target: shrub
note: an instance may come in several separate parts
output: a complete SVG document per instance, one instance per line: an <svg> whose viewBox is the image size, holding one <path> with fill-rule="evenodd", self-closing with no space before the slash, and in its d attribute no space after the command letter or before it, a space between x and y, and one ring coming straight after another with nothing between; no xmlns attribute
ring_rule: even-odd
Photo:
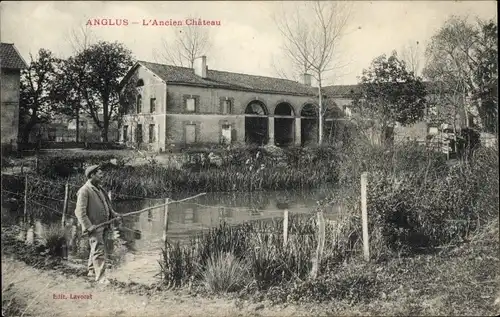
<svg viewBox="0 0 500 317"><path fill-rule="evenodd" d="M41 242L45 247L48 255L58 257L62 257L66 255L66 249L68 242L68 232L62 228L60 224L50 224L46 229L42 231L41 236Z"/></svg>
<svg viewBox="0 0 500 317"><path fill-rule="evenodd" d="M248 284L249 277L247 265L244 261L236 257L231 253L216 253L210 256L205 269L202 274L202 280L207 290L217 294L238 291Z"/></svg>
<svg viewBox="0 0 500 317"><path fill-rule="evenodd" d="M56 155L44 156L40 158L39 163L38 173L44 176L52 178L65 178L78 173L83 173L85 165L99 164L110 161L112 159L117 159L116 155L108 154L96 154L92 155L76 153L74 154L68 154L66 153L62 155Z"/></svg>
<svg viewBox="0 0 500 317"><path fill-rule="evenodd" d="M498 153L490 149L478 149L471 160L450 165L441 153L432 152L411 142L388 147L375 146L367 143L353 142L342 156L339 171L339 186L341 190L330 200L339 203L347 202L355 213L359 215L360 187L360 177L362 172L368 172L368 203L370 227L370 238L374 257L378 258L389 252L413 252L467 239L468 234L475 230L481 219L491 217L498 208Z"/></svg>

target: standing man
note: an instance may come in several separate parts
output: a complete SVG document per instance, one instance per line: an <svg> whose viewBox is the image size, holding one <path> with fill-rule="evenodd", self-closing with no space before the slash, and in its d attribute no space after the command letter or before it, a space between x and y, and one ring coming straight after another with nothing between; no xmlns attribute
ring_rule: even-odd
<svg viewBox="0 0 500 317"><path fill-rule="evenodd" d="M85 174L88 180L78 191L78 195L75 212L77 218L82 227L83 232L88 234L91 251L90 252L88 264L89 271L88 276L95 277L96 281L103 284L109 284L109 280L104 275L106 264L105 233L109 229L109 225L98 228L96 226L111 219L116 217L121 219L121 215L115 212L107 195L101 184L104 173L100 165L92 165L85 170Z"/></svg>

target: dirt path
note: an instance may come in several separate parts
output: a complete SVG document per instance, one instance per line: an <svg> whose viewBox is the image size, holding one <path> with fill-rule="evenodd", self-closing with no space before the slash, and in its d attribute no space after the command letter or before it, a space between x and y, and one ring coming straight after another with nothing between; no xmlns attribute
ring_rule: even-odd
<svg viewBox="0 0 500 317"><path fill-rule="evenodd" d="M25 316L136 316L195 316L302 316L311 314L297 307L289 306L285 307L271 306L267 307L263 304L254 304L230 299L193 297L185 293L170 291L162 291L152 296L146 296L127 293L112 286L93 286L86 278L74 277L65 277L55 271L44 271L33 268L23 263L5 256L2 260L2 290L8 284L13 283L12 290L16 297L28 306L21 311L26 310ZM78 295L89 298L75 299L70 298Z"/></svg>

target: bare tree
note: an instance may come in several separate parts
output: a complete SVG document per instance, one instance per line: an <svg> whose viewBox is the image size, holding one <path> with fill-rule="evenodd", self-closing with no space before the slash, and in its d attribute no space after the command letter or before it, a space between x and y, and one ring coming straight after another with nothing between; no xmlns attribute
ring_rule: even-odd
<svg viewBox="0 0 500 317"><path fill-rule="evenodd" d="M85 106L83 97L84 83L84 78L89 64L85 62L81 63L76 63L74 58L70 58L66 60L66 68L67 72L61 74L65 78L71 77L70 86L66 86L68 90L73 90L74 101L73 99L74 110L72 116L76 122L76 142L79 142L80 128L80 113ZM89 48L93 44L97 43L97 38L88 25L82 26L74 28L69 31L67 39L72 48L73 56L77 56Z"/></svg>
<svg viewBox="0 0 500 317"><path fill-rule="evenodd" d="M162 39L162 51L158 54L158 58L167 63L172 65L192 68L196 58L202 55L207 55L212 46L212 40L208 28L198 26L190 25L178 28L173 39Z"/></svg>
<svg viewBox="0 0 500 317"><path fill-rule="evenodd" d="M85 50L92 44L96 43L97 39L95 35L92 31L89 26L82 26L74 28L69 31L69 36L67 37L68 41L72 48L73 52L75 55Z"/></svg>
<svg viewBox="0 0 500 317"><path fill-rule="evenodd" d="M339 67L337 57L339 41L345 33L346 26L349 20L350 12L349 8L345 2L328 2L317 1L313 2L308 2L295 7L295 12L289 14L285 13L275 17L276 24L284 40L283 47L283 52L285 56L297 70L309 73L313 76L318 84L318 110L319 138L318 143L321 144L323 139L323 117L324 115L322 93L323 83L326 73Z"/></svg>
<svg viewBox="0 0 500 317"><path fill-rule="evenodd" d="M405 61L406 66L409 71L413 72L415 76L420 76L421 68L421 49L419 41L412 41L403 47L401 51L401 57L403 61Z"/></svg>

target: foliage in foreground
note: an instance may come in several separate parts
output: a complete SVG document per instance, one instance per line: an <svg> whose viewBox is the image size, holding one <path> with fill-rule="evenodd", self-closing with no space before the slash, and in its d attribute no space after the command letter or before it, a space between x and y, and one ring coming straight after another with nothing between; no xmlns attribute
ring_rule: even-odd
<svg viewBox="0 0 500 317"><path fill-rule="evenodd" d="M306 279L311 271L311 256L315 251L317 246L316 227L316 217L291 215L289 219L289 238L285 247L283 243L283 220L257 221L234 226L230 226L225 223L193 238L186 244L167 242L162 252L161 267L161 273L164 283L174 286L183 286L194 280L199 280L201 276L207 276L207 270L215 270L214 259L231 254L235 261L242 261L248 268L248 275L258 289L266 289L271 286L297 279ZM322 260L322 268L332 267L344 259L357 240L348 238L353 234L353 224L343 220L343 222L328 222L326 226L326 238L325 251ZM211 280L211 285L220 284L220 278ZM223 271L218 273L212 272L212 276L218 275L223 276Z"/></svg>
<svg viewBox="0 0 500 317"><path fill-rule="evenodd" d="M47 254L51 256L62 257L66 255L69 238L69 233L66 229L61 227L61 225L57 223L53 223L46 228L41 233L41 243L46 249Z"/></svg>
<svg viewBox="0 0 500 317"><path fill-rule="evenodd" d="M439 248L468 241L494 216L498 209L498 153L493 149L481 148L466 162L451 164L438 153L429 152L424 149L408 145L384 148L362 144L352 147L340 161L342 167L339 171L340 191L319 204L320 209L333 203L340 205L343 211L335 221L327 221L324 253L320 265L320 273L330 286L311 290L312 285L317 283L307 284L312 265L311 260L317 248L317 225L315 216L291 217L289 225L289 243L283 247L283 221L252 222L235 226L222 225L203 234L184 245L167 243L162 260L162 274L166 282L180 286L194 280L206 269L207 259L228 252L249 263L251 282L249 288L261 291L270 291L275 288L292 290L290 300L309 289L308 298L333 296L361 301L363 297L352 290L357 287L365 288L368 295L378 282L372 275L362 275L357 278L337 280L325 272L332 272L341 263L361 254L361 240L359 180L362 172L369 172L368 198L371 256L374 262L401 256L413 256L422 252L436 252ZM334 285L337 293L333 294L329 287ZM345 289L342 283L348 283Z"/></svg>

